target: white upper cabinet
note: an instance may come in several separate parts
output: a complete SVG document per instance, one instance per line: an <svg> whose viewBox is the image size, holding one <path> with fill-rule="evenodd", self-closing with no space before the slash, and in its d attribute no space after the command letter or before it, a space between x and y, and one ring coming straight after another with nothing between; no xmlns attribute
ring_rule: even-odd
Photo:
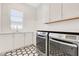
<svg viewBox="0 0 79 59"><path fill-rule="evenodd" d="M61 20L61 3L51 3L49 4L42 4L38 9L38 19L42 19L43 24L45 22L53 21L60 20Z"/></svg>
<svg viewBox="0 0 79 59"><path fill-rule="evenodd" d="M64 3L63 6L63 16L64 20L66 18L78 17L79 15L79 3Z"/></svg>
<svg viewBox="0 0 79 59"><path fill-rule="evenodd" d="M45 3L47 4L41 4L37 11L38 15L38 19L41 19L43 23L44 22L48 22L49 18L49 4Z"/></svg>
<svg viewBox="0 0 79 59"><path fill-rule="evenodd" d="M61 3L53 3L49 5L50 7L49 11L50 9L49 14L50 14L49 19L50 17L49 21L54 21L61 20L61 11L62 7L61 9Z"/></svg>
<svg viewBox="0 0 79 59"><path fill-rule="evenodd" d="M1 9L1 3L0 6L0 33L1 31L1 14L2 10L1 12L2 7Z"/></svg>

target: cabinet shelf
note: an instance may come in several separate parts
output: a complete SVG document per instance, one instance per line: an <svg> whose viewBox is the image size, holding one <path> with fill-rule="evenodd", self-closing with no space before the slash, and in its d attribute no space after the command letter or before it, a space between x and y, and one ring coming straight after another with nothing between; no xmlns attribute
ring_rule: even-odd
<svg viewBox="0 0 79 59"><path fill-rule="evenodd" d="M72 20L79 19L79 17L71 17L73 18L68 18L60 20L52 21L47 22L44 24L50 24L60 22Z"/></svg>

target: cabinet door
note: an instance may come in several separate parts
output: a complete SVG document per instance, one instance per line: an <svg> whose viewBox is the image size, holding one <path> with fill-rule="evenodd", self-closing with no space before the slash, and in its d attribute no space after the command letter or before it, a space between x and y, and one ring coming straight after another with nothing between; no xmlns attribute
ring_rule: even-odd
<svg viewBox="0 0 79 59"><path fill-rule="evenodd" d="M0 35L0 51L3 52L13 49L13 42L12 35L8 34L2 34L4 35Z"/></svg>
<svg viewBox="0 0 79 59"><path fill-rule="evenodd" d="M19 48L24 46L24 34L14 34L14 49Z"/></svg>
<svg viewBox="0 0 79 59"><path fill-rule="evenodd" d="M33 42L33 37L31 32L29 32L25 34L25 45L27 46L32 44Z"/></svg>
<svg viewBox="0 0 79 59"><path fill-rule="evenodd" d="M33 43L36 47L36 32L32 32L32 37Z"/></svg>
<svg viewBox="0 0 79 59"><path fill-rule="evenodd" d="M63 6L63 18L66 18L77 17L79 16L79 3L64 3Z"/></svg>
<svg viewBox="0 0 79 59"><path fill-rule="evenodd" d="M1 27L1 13L2 12L1 8L2 10L1 5L0 3L0 33L2 28Z"/></svg>
<svg viewBox="0 0 79 59"><path fill-rule="evenodd" d="M49 5L50 7L50 14L49 12L50 16L49 15L50 19L48 20L53 21L61 20L61 3L53 3Z"/></svg>
<svg viewBox="0 0 79 59"><path fill-rule="evenodd" d="M44 3L46 4L41 4L39 8L38 9L38 19L40 20L41 18L42 22L43 23L50 21L49 20L49 4Z"/></svg>

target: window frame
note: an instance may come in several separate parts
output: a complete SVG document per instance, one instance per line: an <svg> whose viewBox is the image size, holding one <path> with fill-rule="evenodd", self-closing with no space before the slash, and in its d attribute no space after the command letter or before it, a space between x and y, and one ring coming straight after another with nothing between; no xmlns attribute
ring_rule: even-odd
<svg viewBox="0 0 79 59"><path fill-rule="evenodd" d="M15 9L11 9L10 12L10 29L15 31L18 32L18 31L23 29L23 24L24 16L23 12ZM20 19L20 22L19 20L15 21L17 20L12 20L12 18L15 19L13 18L18 19ZM16 27L17 28L11 26L14 26L14 22ZM11 14L14 13L13 15Z"/></svg>

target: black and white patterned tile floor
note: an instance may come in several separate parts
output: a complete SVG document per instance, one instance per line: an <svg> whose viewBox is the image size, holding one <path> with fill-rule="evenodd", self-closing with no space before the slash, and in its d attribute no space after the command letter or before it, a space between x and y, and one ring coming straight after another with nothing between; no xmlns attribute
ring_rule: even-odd
<svg viewBox="0 0 79 59"><path fill-rule="evenodd" d="M3 55L6 56L43 56L43 54L38 51L34 45L31 45L27 47L24 47L10 51L7 52Z"/></svg>

